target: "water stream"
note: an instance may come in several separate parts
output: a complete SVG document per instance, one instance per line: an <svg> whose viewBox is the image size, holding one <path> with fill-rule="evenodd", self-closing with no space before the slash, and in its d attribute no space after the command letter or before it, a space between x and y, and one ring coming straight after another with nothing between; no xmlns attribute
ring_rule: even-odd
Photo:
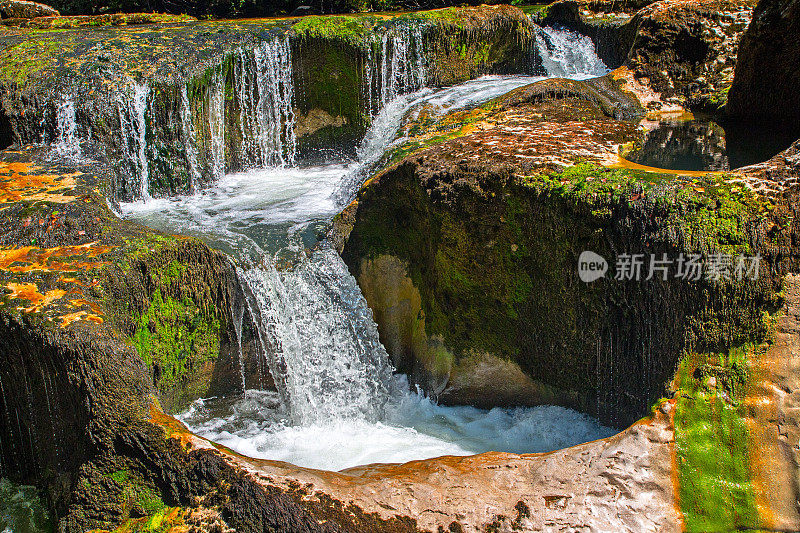
<svg viewBox="0 0 800 533"><path fill-rule="evenodd" d="M225 175L193 195L122 204L124 214L157 229L198 236L232 256L240 266L239 273L278 391L249 391L242 397L199 400L178 417L193 431L249 456L282 460L305 466L337 470L371 462L397 462L449 454L464 455L486 451L543 452L610 435L613 431L579 412L555 406L484 410L471 407L442 407L409 388L404 376L395 375L363 296L339 255L322 239L333 216L343 208L383 154L396 142L403 120L421 108L440 114L480 103L541 78L521 76L489 76L444 89L421 88L425 78L423 68L414 60L416 36L409 34L404 57L390 35L385 46L398 61L378 60L370 81L380 79L380 106L354 160L342 160L316 166L293 165L290 159L264 161L273 167ZM593 58L584 59L577 68L548 71L553 75L572 69L574 78L586 78L600 72ZM284 112L273 127L279 131L291 117ZM554 46L572 46L573 40L564 38Z"/></svg>

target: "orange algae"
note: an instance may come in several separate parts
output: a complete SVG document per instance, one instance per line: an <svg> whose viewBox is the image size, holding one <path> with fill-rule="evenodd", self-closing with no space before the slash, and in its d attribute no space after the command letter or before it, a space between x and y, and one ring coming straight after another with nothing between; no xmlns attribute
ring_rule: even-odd
<svg viewBox="0 0 800 533"><path fill-rule="evenodd" d="M17 308L27 313L36 312L41 312L43 308L66 295L66 291L59 289L54 289L43 294L39 292L38 287L35 283L19 283L11 282L7 284L6 288L12 290L8 296L12 299L19 299L29 301L31 305L26 307Z"/></svg>
<svg viewBox="0 0 800 533"><path fill-rule="evenodd" d="M80 171L61 175L57 174L35 174L40 168L29 162L0 162L0 204L11 203L25 200L44 201L56 203L68 203L74 201L77 197L61 194L66 190L73 190L76 185L76 177L83 174Z"/></svg>
<svg viewBox="0 0 800 533"><path fill-rule="evenodd" d="M37 271L51 272L58 271L81 271L99 268L107 264L107 262L97 261L88 261L69 258L81 257L94 258L113 249L113 246L98 245L96 241L81 245L56 247L43 249L33 246L17 248L0 248L0 270L18 273Z"/></svg>

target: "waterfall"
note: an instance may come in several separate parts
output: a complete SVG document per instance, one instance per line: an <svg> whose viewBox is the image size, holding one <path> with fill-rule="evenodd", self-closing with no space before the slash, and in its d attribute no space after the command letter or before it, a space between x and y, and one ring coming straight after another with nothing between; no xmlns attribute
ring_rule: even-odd
<svg viewBox="0 0 800 533"><path fill-rule="evenodd" d="M537 49L547 76L565 78L582 78L602 76L609 72L608 68L597 55L593 41L589 37L570 30L535 26Z"/></svg>
<svg viewBox="0 0 800 533"><path fill-rule="evenodd" d="M257 80L258 107L254 115L258 124L257 128L260 151L259 158L260 166L274 166L293 165L295 160L296 144L294 129L294 93L291 48L287 37L262 43L261 47L254 50L254 58L258 75Z"/></svg>
<svg viewBox="0 0 800 533"><path fill-rule="evenodd" d="M123 158L128 167L131 174L135 176L139 183L138 193L142 199L149 199L149 162L147 156L147 134L146 115L148 108L149 85L140 84L131 80L125 90L117 94L117 104L120 127L120 144Z"/></svg>
<svg viewBox="0 0 800 533"><path fill-rule="evenodd" d="M225 79L220 68L215 71L211 79L208 101L208 117L211 145L211 161L212 165L211 172L213 179L219 179L225 172Z"/></svg>
<svg viewBox="0 0 800 533"><path fill-rule="evenodd" d="M416 91L424 87L426 83L426 67L421 26L410 24L392 28L382 34L376 46L368 49L365 63L364 78L364 89L365 103L370 115L380 111L388 103L400 95Z"/></svg>
<svg viewBox="0 0 800 533"><path fill-rule="evenodd" d="M201 176L199 171L197 147L197 138L192 117L191 105L189 101L186 86L181 86L181 100L179 108L180 112L182 131L184 142L189 178L189 192L196 192L197 185Z"/></svg>
<svg viewBox="0 0 800 533"><path fill-rule="evenodd" d="M56 106L56 121L57 137L55 143L55 149L60 155L75 159L81 158L81 149L77 129L75 100L69 95L62 94L59 101Z"/></svg>
<svg viewBox="0 0 800 533"><path fill-rule="evenodd" d="M380 420L392 389L392 371L388 355L379 340L376 325L358 286L340 257L330 246L324 246L292 270L278 271L271 263L240 272L249 289L248 298L252 316L257 317L259 331L272 374L294 421L299 424L319 423L339 419Z"/></svg>
<svg viewBox="0 0 800 533"><path fill-rule="evenodd" d="M194 82L181 86L175 107L180 116L179 143L184 149L175 156L185 159L190 191L195 192L203 175L217 180L234 167L245 169L294 165L297 145L294 130L294 92L291 51L287 35L264 40L251 48L235 50L230 57L231 68L226 68L226 63L213 68L206 82L197 88ZM124 181L137 180L135 185L126 187L126 193L133 199L148 199L150 162L147 155L171 149L173 139L159 139L159 131L147 129L147 120L159 118L149 87L130 80L125 88L116 95L120 128Z"/></svg>

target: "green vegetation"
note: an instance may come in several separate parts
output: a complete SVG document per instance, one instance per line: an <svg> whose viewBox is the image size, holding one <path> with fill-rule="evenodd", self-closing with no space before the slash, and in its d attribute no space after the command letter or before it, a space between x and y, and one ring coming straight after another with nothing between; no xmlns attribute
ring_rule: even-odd
<svg viewBox="0 0 800 533"><path fill-rule="evenodd" d="M730 90L730 85L727 85L710 94L708 101L708 105L716 109L720 109L724 107L727 103L729 90Z"/></svg>
<svg viewBox="0 0 800 533"><path fill-rule="evenodd" d="M745 407L741 404L749 379L747 358L757 348L747 345L722 353L692 354L683 358L676 379L678 386L675 420L675 434L680 506L687 531L725 531L759 529L760 524L749 467L748 448L748 431L745 419Z"/></svg>
<svg viewBox="0 0 800 533"><path fill-rule="evenodd" d="M559 173L524 177L526 185L569 199L576 203L586 203L597 216L610 215L612 206L637 202L651 202L657 212L666 215L666 223L677 224L692 248L704 250L712 249L734 255L752 253L746 232L747 224L752 224L770 211L773 205L749 189L723 175L709 174L702 177L685 177L627 169L607 169L591 163L580 163Z"/></svg>
<svg viewBox="0 0 800 533"><path fill-rule="evenodd" d="M143 512L148 515L152 515L167 508L160 496L153 487L148 484L139 476L128 470L122 469L106 475L106 477L115 482L118 487L121 491L120 501L125 509L132 504L139 507L138 511Z"/></svg>
<svg viewBox="0 0 800 533"><path fill-rule="evenodd" d="M12 83L19 87L24 86L29 77L43 70L52 64L63 51L67 43L60 42L40 36L32 39L27 39L0 52L0 81L7 84Z"/></svg>
<svg viewBox="0 0 800 533"><path fill-rule="evenodd" d="M318 38L342 41L357 47L366 47L368 38L373 37L372 26L373 19L359 16L309 16L303 18L292 26L297 35L304 38Z"/></svg>
<svg viewBox="0 0 800 533"><path fill-rule="evenodd" d="M198 392L185 389L206 362L214 360L218 357L220 326L219 320L205 315L188 297L180 300L168 296L164 297L160 289L156 289L152 297L150 306L138 320L133 338L134 345L143 360L154 368L156 386L163 392L182 386L181 395L192 396ZM162 279L169 280L174 275L178 275L178 269L174 262L162 275Z"/></svg>

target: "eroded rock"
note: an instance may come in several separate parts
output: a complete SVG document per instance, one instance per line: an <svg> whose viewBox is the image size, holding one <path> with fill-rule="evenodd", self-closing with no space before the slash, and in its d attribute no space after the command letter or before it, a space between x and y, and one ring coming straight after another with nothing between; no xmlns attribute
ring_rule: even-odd
<svg viewBox="0 0 800 533"><path fill-rule="evenodd" d="M0 15L4 18L31 19L39 17L58 16L59 12L55 9L47 5L39 3L23 0L5 0L0 3Z"/></svg>
<svg viewBox="0 0 800 533"><path fill-rule="evenodd" d="M800 135L800 97L796 88L800 82L800 66L797 59L800 54L800 3L786 0L780 1L762 0L755 9L752 22L742 38L734 82L731 88L727 111L735 118L753 123L766 124L774 128L788 129Z"/></svg>

